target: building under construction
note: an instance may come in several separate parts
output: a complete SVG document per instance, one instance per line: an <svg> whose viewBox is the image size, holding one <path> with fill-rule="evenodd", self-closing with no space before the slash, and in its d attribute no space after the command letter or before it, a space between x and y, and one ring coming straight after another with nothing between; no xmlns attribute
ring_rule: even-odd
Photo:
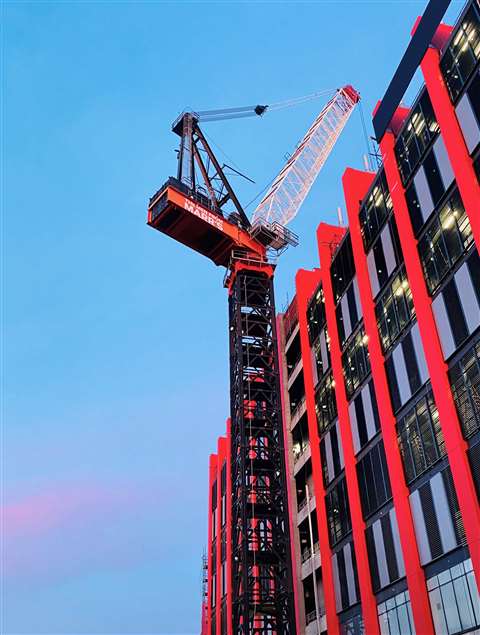
<svg viewBox="0 0 480 635"><path fill-rule="evenodd" d="M412 31L412 40L372 120L382 162L376 172L346 169L342 181L349 228L320 224L317 231L319 260L295 275L295 300L275 320L266 315L273 309L272 275L264 275L267 265L250 262L246 274L240 262L229 269L232 394L231 417L209 465L208 546L202 616L202 634L297 634L448 635L480 632L480 210L480 6L478 0L469 0L453 27L441 23L448 1L432 0ZM411 107L400 102L418 66L425 82ZM247 333L243 316L258 310L260 317Z"/></svg>

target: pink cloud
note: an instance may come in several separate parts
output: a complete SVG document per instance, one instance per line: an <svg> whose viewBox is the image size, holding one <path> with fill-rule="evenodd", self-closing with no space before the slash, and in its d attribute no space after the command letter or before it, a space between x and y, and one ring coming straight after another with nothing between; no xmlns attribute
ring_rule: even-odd
<svg viewBox="0 0 480 635"><path fill-rule="evenodd" d="M76 483L28 496L4 506L2 510L2 522L4 530L3 559L7 579L56 578L93 568L117 567L143 556L137 545L145 532L142 526L149 527L152 523L146 522L148 515L165 506L169 495L142 485L136 487L101 483ZM139 541L134 540L136 531Z"/></svg>
<svg viewBox="0 0 480 635"><path fill-rule="evenodd" d="M93 485L85 484L77 485L40 493L26 497L19 501L5 506L2 511L7 537L12 538L19 535L28 534L36 534L46 531L67 521L78 513L90 513L105 504L110 505L119 497L118 492L105 490Z"/></svg>

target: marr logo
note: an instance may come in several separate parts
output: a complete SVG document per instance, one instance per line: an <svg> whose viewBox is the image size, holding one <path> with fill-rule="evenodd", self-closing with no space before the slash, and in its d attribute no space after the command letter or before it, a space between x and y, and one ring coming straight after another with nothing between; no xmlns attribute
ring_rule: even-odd
<svg viewBox="0 0 480 635"><path fill-rule="evenodd" d="M205 221L221 231L223 231L223 220L219 216L204 209L200 206L194 203L189 200L185 199L184 204L184 208L191 213Z"/></svg>

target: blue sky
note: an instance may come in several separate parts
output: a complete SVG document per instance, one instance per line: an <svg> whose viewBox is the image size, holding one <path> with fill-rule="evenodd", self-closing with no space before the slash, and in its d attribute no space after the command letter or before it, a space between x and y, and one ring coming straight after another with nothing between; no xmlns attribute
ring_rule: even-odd
<svg viewBox="0 0 480 635"><path fill-rule="evenodd" d="M199 632L201 555L206 538L208 457L229 413L226 295L222 287L223 270L145 226L147 199L175 169L176 136L170 132L170 123L185 106L201 109L274 102L351 82L361 92L367 124L408 42L410 30L425 1L335 2L11 2L4 5L4 178L6 383L3 498L6 535L4 546L4 632L46 634L183 634ZM257 184L232 181L244 203L250 200L270 181L323 104L311 103L256 119L210 124L205 131ZM337 205L343 205L340 179L345 166L362 167L365 144L356 111L292 228L301 236L301 246L284 255L277 271L277 309L292 295L295 269L317 265L314 231L320 220L335 221ZM452 19L463 4L453 2L449 14Z"/></svg>

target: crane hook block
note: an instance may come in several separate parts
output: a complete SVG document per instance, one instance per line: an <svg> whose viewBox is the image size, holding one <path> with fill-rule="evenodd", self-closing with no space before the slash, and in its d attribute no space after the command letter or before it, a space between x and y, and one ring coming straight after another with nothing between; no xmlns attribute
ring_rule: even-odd
<svg viewBox="0 0 480 635"><path fill-rule="evenodd" d="M268 105L257 105L254 110L256 115L261 116L265 113L268 108Z"/></svg>

